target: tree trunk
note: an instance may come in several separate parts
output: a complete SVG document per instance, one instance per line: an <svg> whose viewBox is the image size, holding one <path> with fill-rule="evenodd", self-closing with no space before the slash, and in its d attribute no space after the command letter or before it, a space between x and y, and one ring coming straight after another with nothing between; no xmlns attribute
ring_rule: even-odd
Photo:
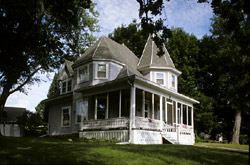
<svg viewBox="0 0 250 165"><path fill-rule="evenodd" d="M231 142L233 144L239 144L240 129L241 125L242 116L241 115L241 110L236 110L235 117L234 125L233 130L233 134Z"/></svg>
<svg viewBox="0 0 250 165"><path fill-rule="evenodd" d="M0 96L0 121L3 121L3 113L5 105L6 102L9 95L9 92L10 88L8 88L4 87L3 90L2 94ZM0 132L0 137L2 134L1 133L1 129Z"/></svg>

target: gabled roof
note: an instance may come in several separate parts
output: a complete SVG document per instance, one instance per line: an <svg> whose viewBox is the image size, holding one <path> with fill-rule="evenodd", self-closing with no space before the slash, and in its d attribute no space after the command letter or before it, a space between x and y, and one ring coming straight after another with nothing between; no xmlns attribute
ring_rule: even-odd
<svg viewBox="0 0 250 165"><path fill-rule="evenodd" d="M136 67L139 60L134 53L127 48L124 44L122 45L108 38L109 37L102 36L99 40L82 55L73 65L73 67L78 66L89 61L96 60L112 60L123 64L125 66L123 67L128 67L131 73L139 76L143 75L138 71Z"/></svg>
<svg viewBox="0 0 250 165"><path fill-rule="evenodd" d="M162 56L158 56L157 53L159 50L156 45L154 41L153 40L151 35L148 36L147 42L144 48L143 53L137 66L137 69L141 71L142 70L147 69L151 67L165 67L169 68L170 67L175 69L174 63L173 62L164 44L163 45L164 54Z"/></svg>
<svg viewBox="0 0 250 165"><path fill-rule="evenodd" d="M15 107L5 107L4 110L4 115L3 117L5 122L17 122L17 119L18 117L23 115L23 114L26 110L25 108Z"/></svg>
<svg viewBox="0 0 250 165"><path fill-rule="evenodd" d="M61 80L63 80L65 76L64 74L64 70L66 72L68 77L70 77L74 75L74 70L73 72L72 66L73 62L66 60L65 60L64 64L63 64L61 69L60 69L58 78L56 79Z"/></svg>

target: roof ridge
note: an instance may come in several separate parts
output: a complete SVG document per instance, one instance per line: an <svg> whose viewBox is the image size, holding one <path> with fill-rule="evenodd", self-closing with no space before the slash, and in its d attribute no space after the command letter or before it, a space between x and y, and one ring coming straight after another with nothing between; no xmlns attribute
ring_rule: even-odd
<svg viewBox="0 0 250 165"><path fill-rule="evenodd" d="M94 52L92 56L92 59L94 57L99 46L104 37L101 37L101 38Z"/></svg>
<svg viewBox="0 0 250 165"><path fill-rule="evenodd" d="M141 56L137 65L137 68L140 64L141 60L142 59L146 48L148 43L149 38L150 40L150 34L149 36L144 47L142 54L142 56Z"/></svg>

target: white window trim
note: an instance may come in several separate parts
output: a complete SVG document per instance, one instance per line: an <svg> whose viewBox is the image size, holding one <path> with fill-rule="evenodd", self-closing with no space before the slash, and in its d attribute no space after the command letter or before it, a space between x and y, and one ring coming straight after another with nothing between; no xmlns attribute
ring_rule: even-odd
<svg viewBox="0 0 250 165"><path fill-rule="evenodd" d="M78 99L80 100L76 100L76 107L75 120L75 124L79 124L83 121L78 122L77 119L78 115L78 111L77 106L78 108L78 102L82 101L81 102L81 110L83 110L83 99ZM82 111L81 114L82 116ZM82 117L81 118L82 120Z"/></svg>
<svg viewBox="0 0 250 165"><path fill-rule="evenodd" d="M89 81L90 70L89 69L89 64L85 65L84 65L78 68L77 71L77 82L78 84L83 83ZM84 81L80 81L79 75L80 77L79 70L83 68L84 68L87 67L88 73L87 79Z"/></svg>
<svg viewBox="0 0 250 165"><path fill-rule="evenodd" d="M67 107L62 107L61 110L61 127L71 127L71 106L65 106ZM69 109L69 125L65 126L63 124L63 110L65 109Z"/></svg>
<svg viewBox="0 0 250 165"><path fill-rule="evenodd" d="M73 91L73 80L71 79L65 79L67 80L63 80L61 83L61 87L60 94L64 94L68 93L72 91ZM69 92L68 89L68 81L71 81L71 89ZM66 82L66 91L63 93L63 83Z"/></svg>
<svg viewBox="0 0 250 165"><path fill-rule="evenodd" d="M95 76L95 79L108 79L109 75L109 63L105 62L95 62L97 63L93 63L95 64L95 68L94 72ZM105 63L106 67L106 77L98 77L98 64L104 65Z"/></svg>
<svg viewBox="0 0 250 165"><path fill-rule="evenodd" d="M155 72L155 81L154 79L155 83L156 83L159 85L165 86L166 81L164 80L166 80L165 77L165 73L163 72ZM159 84L157 82L157 75L158 73L163 74L163 84Z"/></svg>

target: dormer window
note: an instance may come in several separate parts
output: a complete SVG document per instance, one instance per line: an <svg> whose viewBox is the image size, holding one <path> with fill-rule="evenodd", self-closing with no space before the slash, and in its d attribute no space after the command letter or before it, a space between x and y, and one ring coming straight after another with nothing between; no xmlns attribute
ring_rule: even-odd
<svg viewBox="0 0 250 165"><path fill-rule="evenodd" d="M78 80L79 83L84 82L89 80L89 71L88 66L85 66L79 69L79 82Z"/></svg>
<svg viewBox="0 0 250 165"><path fill-rule="evenodd" d="M72 91L72 81L73 80L70 79L62 81L61 86L62 84L61 88L62 86L61 90L61 94L67 93Z"/></svg>
<svg viewBox="0 0 250 165"><path fill-rule="evenodd" d="M175 75L172 75L172 87L175 88Z"/></svg>
<svg viewBox="0 0 250 165"><path fill-rule="evenodd" d="M97 73L97 77L100 78L106 78L106 76L107 72L106 74L107 69L106 64L98 64Z"/></svg>
<svg viewBox="0 0 250 165"><path fill-rule="evenodd" d="M156 83L162 85L164 85L164 74L162 73L156 73Z"/></svg>

